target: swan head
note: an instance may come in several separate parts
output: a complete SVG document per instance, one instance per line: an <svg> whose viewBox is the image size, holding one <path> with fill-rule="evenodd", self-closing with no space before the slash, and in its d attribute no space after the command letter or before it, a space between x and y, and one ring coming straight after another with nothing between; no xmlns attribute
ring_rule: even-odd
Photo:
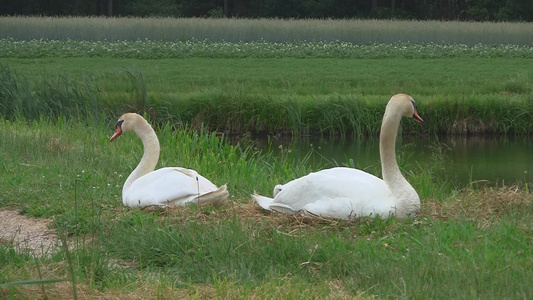
<svg viewBox="0 0 533 300"><path fill-rule="evenodd" d="M283 187L281 184L279 184L275 186L273 192L273 196L275 197L280 191L281 193L281 191Z"/></svg>
<svg viewBox="0 0 533 300"><path fill-rule="evenodd" d="M418 115L416 102L414 100L410 95L404 94L397 94L392 97L387 105L386 112L391 111L396 111L400 113L405 117L409 117L413 118L416 122L420 123L424 122L422 118Z"/></svg>
<svg viewBox="0 0 533 300"><path fill-rule="evenodd" d="M110 141L112 141L119 137L121 134L130 131L135 131L136 127L139 123L137 123L141 120L143 120L146 124L146 120L141 116L135 113L126 113L121 116L118 120L116 124L116 130L114 134L110 137Z"/></svg>

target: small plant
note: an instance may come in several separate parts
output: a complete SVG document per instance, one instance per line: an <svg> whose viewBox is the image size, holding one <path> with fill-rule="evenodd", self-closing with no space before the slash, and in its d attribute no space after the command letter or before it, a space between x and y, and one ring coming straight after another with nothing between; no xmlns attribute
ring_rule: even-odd
<svg viewBox="0 0 533 300"><path fill-rule="evenodd" d="M0 57L33 58L58 57L102 57L148 59L185 58L201 57L209 58L335 58L356 59L369 58L373 59L394 58L471 58L495 58L500 57L533 58L533 48L529 45L520 46L503 44L499 45L478 44L471 46L463 44L421 43L404 42L398 43L358 43L331 41L327 42L321 41L306 42L302 41L292 41L285 43L275 43L264 41L235 42L223 41L199 40L195 39L184 41L140 40L130 41L106 41L44 40L21 41L12 39L0 39Z"/></svg>

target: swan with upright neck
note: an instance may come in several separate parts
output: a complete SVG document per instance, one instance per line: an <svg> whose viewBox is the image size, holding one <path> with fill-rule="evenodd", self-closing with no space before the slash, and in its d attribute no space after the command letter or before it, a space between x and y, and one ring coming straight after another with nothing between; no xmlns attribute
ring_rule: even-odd
<svg viewBox="0 0 533 300"><path fill-rule="evenodd" d="M392 97L388 103L383 118L380 134L380 152L383 180L373 175L354 168L338 167L322 170L293 180L283 185L277 185L274 189L274 199L256 194L251 196L263 209L276 211L288 214L300 213L342 219L347 219L365 216L378 216L386 218L393 215L403 218L416 214L420 208L420 199L416 191L402 175L398 166L395 154L395 145L398 128L402 117L411 117L418 122L423 122L416 110L416 104L411 96L404 94L397 94Z"/></svg>
<svg viewBox="0 0 533 300"><path fill-rule="evenodd" d="M130 207L167 206L178 206L190 203L220 205L229 197L226 185L218 187L207 179L200 175L194 170L178 167L166 167L154 170L158 162L160 153L160 145L156 133L148 122L140 115L133 113L126 113L117 120L115 133L110 138L111 142L124 133L130 131L136 132L143 144L144 153L139 163L124 183L122 193L123 205Z"/></svg>

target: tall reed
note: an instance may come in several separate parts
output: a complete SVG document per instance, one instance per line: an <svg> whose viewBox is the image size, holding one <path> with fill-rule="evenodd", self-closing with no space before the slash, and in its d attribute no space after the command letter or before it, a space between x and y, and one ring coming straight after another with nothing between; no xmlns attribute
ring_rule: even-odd
<svg viewBox="0 0 533 300"><path fill-rule="evenodd" d="M226 91L216 88L184 96L172 94L149 96L144 75L140 70L113 75L113 81L123 81L112 93L106 92L108 81L85 76L74 78L61 75L42 77L34 83L6 66L0 66L0 113L4 118L34 120L45 118L53 120L61 117L98 123L114 121L116 116L126 111L147 113L156 124L170 123L179 127L189 127L221 132L230 135L249 133L255 134L332 135L347 137L359 137L378 134L381 118L388 96L341 95L337 94L320 96L304 95L292 95L274 96L245 92L243 85ZM520 79L503 83L502 87L512 93L517 93L515 97L503 97L498 92L500 87L486 95L460 95L452 99L447 96L426 97L419 107L420 114L430 121L421 129L431 134L469 135L474 134L503 134L524 135L533 133L533 126L530 122L533 102L532 97L528 92L531 88L529 81ZM421 128L410 122L404 122L404 134L419 133Z"/></svg>
<svg viewBox="0 0 533 300"><path fill-rule="evenodd" d="M456 43L469 45L482 44L503 44L532 45L531 34L533 27L532 23L494 23L425 21L375 20L327 20L315 19L301 20L255 19L149 18L106 18L84 17L1 17L0 22L0 38L14 38L20 40L42 39L63 40L163 40L173 41L189 39L232 42L263 41L281 43L300 41L314 41L364 43L397 43L401 42L420 43Z"/></svg>
<svg viewBox="0 0 533 300"><path fill-rule="evenodd" d="M36 84L40 87L35 89L27 79L13 71L8 67L4 65L0 65L0 105L2 108L1 114L7 118L20 117L30 120L34 120L44 116L54 119L62 115L79 119L86 119L99 120L104 107L100 98L100 92L97 86L93 83L91 78L85 77L83 81L76 81L60 75L56 77L46 77Z"/></svg>

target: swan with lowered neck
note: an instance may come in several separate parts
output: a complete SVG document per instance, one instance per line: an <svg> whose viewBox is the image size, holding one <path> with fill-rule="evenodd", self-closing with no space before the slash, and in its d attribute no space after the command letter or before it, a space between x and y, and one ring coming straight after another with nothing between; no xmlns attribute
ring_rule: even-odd
<svg viewBox="0 0 533 300"><path fill-rule="evenodd" d="M261 207L267 210L273 210L288 214L301 213L341 219L347 219L365 216L378 216L387 218L392 215L403 218L416 214L420 208L420 199L417 193L400 172L395 155L395 143L398 129L402 117L411 117L418 122L423 122L416 110L416 104L411 96L404 94L397 94L392 97L388 103L383 118L380 135L380 152L383 180L375 176L357 169L342 167L338 167L327 169L298 178L283 185L277 185L274 189L274 199L256 194L251 196Z"/></svg>
<svg viewBox="0 0 533 300"><path fill-rule="evenodd" d="M127 179L123 187L122 193L123 205L131 207L162 206L179 206L188 203L219 205L223 203L228 197L228 192L225 184L219 188L194 170L178 167L166 167L154 170L159 159L160 145L154 130L142 116L134 113L126 113L120 117L116 125L116 132L109 138L111 142L125 132L133 131L141 138L144 148L144 153L139 163Z"/></svg>

